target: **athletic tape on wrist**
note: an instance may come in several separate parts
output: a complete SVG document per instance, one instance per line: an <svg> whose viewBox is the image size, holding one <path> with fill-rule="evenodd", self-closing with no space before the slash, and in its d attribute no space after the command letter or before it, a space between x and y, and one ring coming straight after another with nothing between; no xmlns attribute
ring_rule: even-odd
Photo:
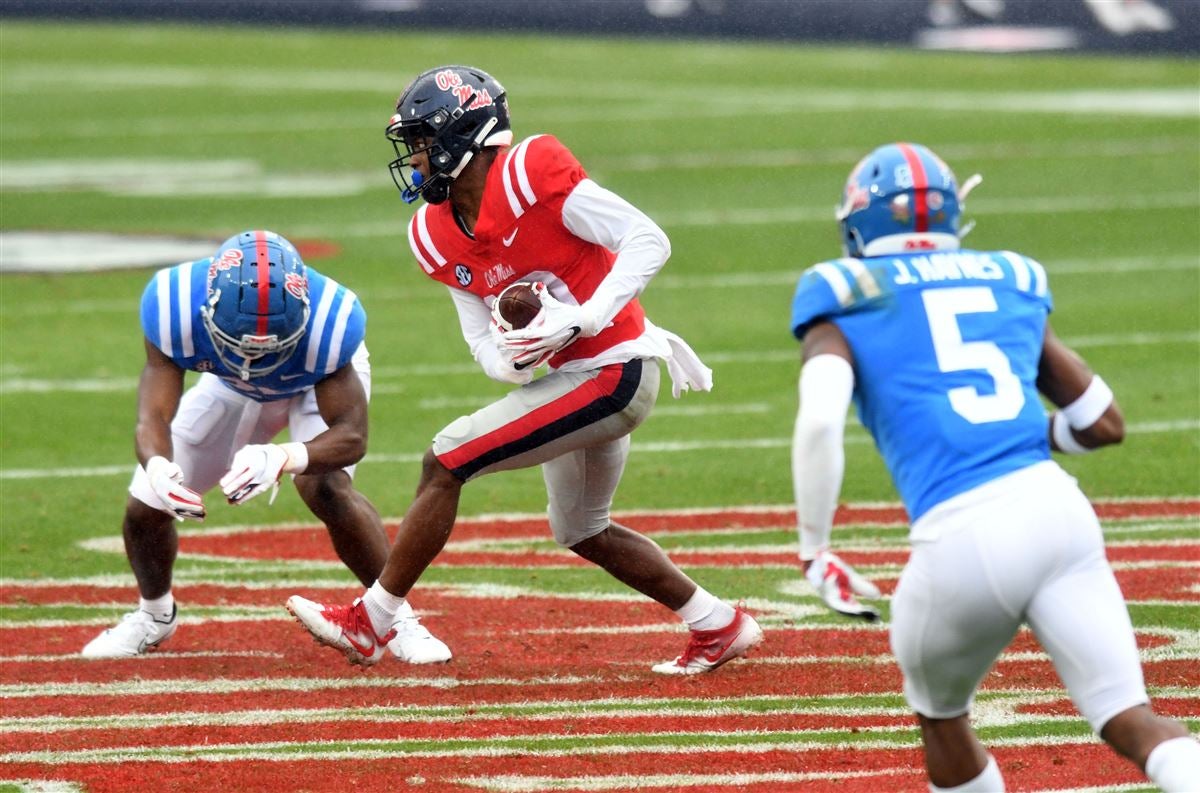
<svg viewBox="0 0 1200 793"><path fill-rule="evenodd" d="M307 449L304 443L297 442L282 443L280 446L286 453L288 458L282 469L282 472L296 474L303 473L307 467L309 462Z"/></svg>
<svg viewBox="0 0 1200 793"><path fill-rule="evenodd" d="M170 460L160 455L156 455L147 460L144 469L149 476L154 476L156 472L160 470L166 466L170 465Z"/></svg>
<svg viewBox="0 0 1200 793"><path fill-rule="evenodd" d="M1062 410L1053 414L1051 421L1051 436L1059 450L1068 454L1084 454L1093 450L1079 443L1075 438L1068 419Z"/></svg>
<svg viewBox="0 0 1200 793"><path fill-rule="evenodd" d="M1103 415L1112 403L1114 398L1112 390L1099 375L1095 375L1086 390L1072 403L1060 409L1066 420L1072 428L1082 430L1095 424Z"/></svg>

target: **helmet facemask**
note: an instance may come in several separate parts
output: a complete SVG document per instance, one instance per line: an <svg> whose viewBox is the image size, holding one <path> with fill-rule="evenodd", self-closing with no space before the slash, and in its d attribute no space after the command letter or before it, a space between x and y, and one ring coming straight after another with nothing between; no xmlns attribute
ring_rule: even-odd
<svg viewBox="0 0 1200 793"><path fill-rule="evenodd" d="M310 311L306 268L292 244L272 232L252 231L235 236L222 245L209 270L207 302L199 308L202 319L217 357L226 368L237 373L243 381L271 374L289 361L306 332Z"/></svg>
<svg viewBox="0 0 1200 793"><path fill-rule="evenodd" d="M486 147L510 145L512 137L504 88L486 73L465 66L445 66L426 71L413 80L401 95L386 130L386 135L393 145L396 157L388 167L405 203L412 203L419 197L431 204L440 204L448 198L451 184L462 172L476 154ZM413 157L421 155L427 163L426 175L413 168Z"/></svg>
<svg viewBox="0 0 1200 793"><path fill-rule="evenodd" d="M469 123L461 107L449 112L440 107L421 119L397 122L388 127L387 134L398 156L389 165L392 177L406 203L413 203L419 197L431 204L440 204L447 199L451 182L460 174L476 153L482 150L484 142L498 122L497 117L488 118L474 130L463 129ZM411 165L413 156L426 154L430 176L425 177Z"/></svg>
<svg viewBox="0 0 1200 793"><path fill-rule="evenodd" d="M310 311L308 300L304 300L303 321L297 329L282 340L275 334L261 336L246 334L236 337L221 329L214 318L221 295L221 289L216 289L207 303L200 309L205 325L219 360L230 370L238 372L241 379L245 381L270 374L286 363L295 351L305 332Z"/></svg>

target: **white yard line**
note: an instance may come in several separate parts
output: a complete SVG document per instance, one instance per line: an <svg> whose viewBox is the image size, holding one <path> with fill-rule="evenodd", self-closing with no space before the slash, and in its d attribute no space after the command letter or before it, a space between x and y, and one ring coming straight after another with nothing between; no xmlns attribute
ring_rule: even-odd
<svg viewBox="0 0 1200 793"><path fill-rule="evenodd" d="M634 442L631 449L638 454L664 454L722 450L731 451L744 451L791 448L791 437L765 438L716 439L689 441ZM65 468L0 469L0 480L54 479L99 477L120 475L132 476L133 467L131 463L117 465ZM1139 435L1190 432L1200 429L1200 419L1181 419L1168 421L1132 423L1126 427L1126 435ZM362 462L366 464L408 464L420 462L424 453L369 453ZM863 445L872 443L866 434L849 434L844 438L847 445Z"/></svg>
<svg viewBox="0 0 1200 793"><path fill-rule="evenodd" d="M620 755L678 755L682 746L670 740L675 737L688 738L686 750L691 753L726 753L759 754L813 750L853 751L913 748L920 744L914 730L908 726L900 728L878 728L870 732L894 737L847 741L799 739L766 741L760 731L677 731L630 736L630 743L609 743L607 734L575 734L563 739L564 748L533 748L547 740L545 735L522 735L491 739L453 739L440 742L443 748L423 750L402 750L405 759L527 757L553 758ZM348 748L324 748L318 743L309 743L304 751L297 742L268 742L185 745L61 751L12 752L0 754L0 763L74 764L163 763L274 761L396 759L400 744L429 743L433 740L379 739L359 739ZM1055 745L1098 744L1100 739L1091 735L996 738L988 741L991 746L1018 747ZM664 742L650 745L635 739L647 737L659 738ZM845 730L804 731L808 734L837 733ZM708 743L695 742L697 736L718 739Z"/></svg>
<svg viewBox="0 0 1200 793"><path fill-rule="evenodd" d="M192 694L224 694L263 691L313 692L323 690L365 688L412 688L429 687L449 690L484 686L513 687L544 685L592 685L601 682L599 677L566 675L547 678L485 678L465 680L452 677L406 678L361 675L351 678L325 678L281 677L225 679L174 678L170 679L138 679L127 681L84 683L60 682L0 684L0 698L24 698L54 696L100 697Z"/></svg>
<svg viewBox="0 0 1200 793"><path fill-rule="evenodd" d="M1063 276L1094 276L1151 273L1193 272L1200 273L1200 256L1169 255L1158 257L1099 257L1084 259L1066 259L1042 262L1051 278L1056 279ZM759 270L739 269L735 272L709 275L676 275L668 268L654 280L655 289L679 289L683 290L744 288L751 289L772 286L793 286L808 263L793 263L796 265L780 269ZM136 314L136 303L127 298L106 300L87 299L29 303L5 308L6 316L45 316L52 312L56 314L88 314L107 313ZM372 301L428 299L443 303L446 299L444 293L436 290L418 289L382 289L371 292ZM0 368L0 377L13 377L26 373L26 368L9 366ZM410 367L375 367L374 372L409 373ZM476 364L458 366L453 371L472 372L479 370ZM396 222L393 229L396 235L403 234L403 223Z"/></svg>
<svg viewBox="0 0 1200 793"><path fill-rule="evenodd" d="M594 775L580 777L564 777L517 775L493 775L485 777L459 777L454 782L498 793L536 793L540 791L568 790L599 791L670 790L699 786L711 787L720 786L736 790L748 785L780 784L857 779L894 776L916 776L921 772L918 768L895 767L866 771L840 771L692 774Z"/></svg>

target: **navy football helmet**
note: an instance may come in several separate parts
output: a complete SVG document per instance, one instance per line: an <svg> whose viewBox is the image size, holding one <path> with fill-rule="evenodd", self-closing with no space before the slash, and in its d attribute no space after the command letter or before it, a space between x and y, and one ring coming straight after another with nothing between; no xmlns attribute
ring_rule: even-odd
<svg viewBox="0 0 1200 793"><path fill-rule="evenodd" d="M253 229L236 235L222 244L214 256L208 274L206 303L200 308L203 320L220 361L244 380L269 374L284 364L294 352L305 332L310 312L306 266L292 244L274 232Z"/></svg>
<svg viewBox="0 0 1200 793"><path fill-rule="evenodd" d="M849 175L837 213L845 255L856 257L935 250L957 250L961 238L970 230L970 226L960 230L961 213L966 195L982 180L978 175L972 176L960 191L952 170L926 146L910 143L895 143L879 147L860 161Z"/></svg>
<svg viewBox="0 0 1200 793"><path fill-rule="evenodd" d="M388 166L405 202L410 203L421 197L431 204L439 204L447 199L451 182L459 175L476 153L488 146L508 146L512 140L506 93L502 85L487 73L473 67L450 65L431 69L417 76L400 96L385 132L398 156ZM413 154L427 153L430 174L424 177L410 166Z"/></svg>

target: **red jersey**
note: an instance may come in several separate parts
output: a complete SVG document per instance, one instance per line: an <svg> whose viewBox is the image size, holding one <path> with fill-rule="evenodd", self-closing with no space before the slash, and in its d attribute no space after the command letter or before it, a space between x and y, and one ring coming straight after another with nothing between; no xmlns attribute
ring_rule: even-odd
<svg viewBox="0 0 1200 793"><path fill-rule="evenodd" d="M499 153L488 173L473 239L456 222L450 201L435 205L423 204L414 215L408 227L409 244L424 272L435 280L480 297L489 306L506 285L523 280L543 281L558 300L583 304L611 270L616 254L604 247L575 236L565 226L562 215L563 203L578 183L588 175L569 150L551 135L535 135ZM645 329L645 313L635 298L618 312L610 324L594 337L579 339L552 358L549 364L556 369L567 361L592 357L620 343L640 337Z"/></svg>

